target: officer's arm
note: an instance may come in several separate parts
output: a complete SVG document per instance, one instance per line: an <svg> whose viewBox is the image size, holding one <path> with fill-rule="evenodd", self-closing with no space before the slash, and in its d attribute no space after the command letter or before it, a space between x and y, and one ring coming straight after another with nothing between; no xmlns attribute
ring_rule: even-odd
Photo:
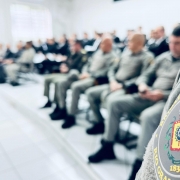
<svg viewBox="0 0 180 180"><path fill-rule="evenodd" d="M141 70L141 74L143 74L150 66L150 65L154 64L155 59L154 61L154 55L152 53L148 52L148 55L144 58L143 65Z"/></svg>
<svg viewBox="0 0 180 180"><path fill-rule="evenodd" d="M159 66L160 61L159 63L159 61L155 61L157 62L148 67L148 69L144 72L143 73L137 80L136 83L136 85L139 85L143 83L145 84L149 84L150 81L155 77L156 77L156 72Z"/></svg>
<svg viewBox="0 0 180 180"><path fill-rule="evenodd" d="M110 66L108 71L107 74L109 82L116 80L115 79L115 75L118 69L119 67L120 69L120 62L118 61L119 62L115 61L114 61L111 66Z"/></svg>

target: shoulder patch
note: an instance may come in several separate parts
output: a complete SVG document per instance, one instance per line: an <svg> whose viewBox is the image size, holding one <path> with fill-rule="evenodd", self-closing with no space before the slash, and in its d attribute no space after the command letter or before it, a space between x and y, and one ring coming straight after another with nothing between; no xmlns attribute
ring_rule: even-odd
<svg viewBox="0 0 180 180"><path fill-rule="evenodd" d="M153 147L154 158L154 163L157 179L158 180L179 180L180 178L180 94L177 99L175 101L172 106L167 113L162 119L158 128L156 132Z"/></svg>

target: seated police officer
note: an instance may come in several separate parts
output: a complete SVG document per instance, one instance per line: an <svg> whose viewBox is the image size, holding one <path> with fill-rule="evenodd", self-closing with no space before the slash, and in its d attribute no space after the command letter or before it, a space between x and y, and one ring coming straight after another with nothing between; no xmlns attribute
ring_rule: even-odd
<svg viewBox="0 0 180 180"><path fill-rule="evenodd" d="M70 70L74 69L80 72L81 72L83 66L86 62L86 54L84 50L82 48L81 42L77 40L76 40L74 44L71 45L71 54L69 58L65 61L62 62L59 69L60 71L60 73L56 73L52 74L46 76L45 81L44 87L45 85L44 92L44 96L46 96L48 100L44 107L43 108L51 107L50 94L49 96L50 91L50 87L51 83L54 83L55 85L55 92L54 99L56 103L57 87L57 83L59 82L66 77L67 77Z"/></svg>
<svg viewBox="0 0 180 180"><path fill-rule="evenodd" d="M155 64L148 68L146 72L137 79L136 84L138 85L139 93L137 94L120 96L113 100L108 108L109 112L109 117L107 120L107 128L104 135L104 141L102 146L99 151L89 157L89 161L95 163L99 162L106 159L114 159L115 155L113 149L113 145L116 135L119 130L120 117L122 117L123 113L134 114L140 114L140 122L145 123L149 123L148 128L143 130L145 134L140 136L140 140L144 148L147 144L148 140L147 139L151 137L154 130L154 123L153 127L149 121L148 121L152 114L157 114L161 111L164 106L164 104L168 97L172 88L174 80L178 71L180 67L180 59L176 56L175 52L176 48L175 46L170 46L171 50L172 51L164 53L157 58ZM177 33L175 28L171 36L171 43L176 44ZM152 85L148 86L148 85L154 78Z"/></svg>
<svg viewBox="0 0 180 180"><path fill-rule="evenodd" d="M11 84L14 86L15 86L19 85L18 80L18 72L24 72L24 73L29 71L29 69L33 62L33 59L35 55L35 51L32 46L32 42L27 42L25 46L25 48L18 59L14 62L13 61L9 64L5 66L5 68L6 72Z"/></svg>
<svg viewBox="0 0 180 180"><path fill-rule="evenodd" d="M175 130L175 128L172 128L171 124L180 119L179 118L179 108L174 112L177 114L177 118L174 118L176 114L173 114L173 118L167 119L163 126L160 122L161 118L159 115L156 119L156 123L153 119L153 115L146 117L146 123L144 123L143 128L140 139L141 139L138 144L138 151L143 151L143 153L137 153L139 154L135 163L133 169L130 180L135 179L135 176L141 165L142 164L141 170L139 172L135 180L156 180L158 175L164 179L179 180L180 176L178 172L178 169L180 165L179 161L179 157L180 143L178 147L178 142L177 143L177 150L173 149L173 145L172 140L177 141L180 136L176 133L176 137L172 138L172 129ZM180 62L180 25L174 29L170 39L169 45L172 57L175 61ZM180 71L176 78L173 89L164 108L163 115L161 110L162 117L162 123L168 111L174 103L174 102L180 93L180 81L179 76L180 78ZM166 140L161 149L163 149L157 154L152 154L157 152L153 149L155 149L158 141L160 145L165 138ZM155 167L155 162L158 162L153 158L157 155L157 158L161 156L163 160L161 166L156 165L156 170ZM165 142L168 142L168 138L171 142L169 145L169 151L168 153ZM167 177L167 173L163 173L162 166L167 167L168 175ZM174 173L170 168L170 165L175 165ZM163 132L160 137L158 134L162 127ZM145 154L143 164L142 163L144 152ZM148 128L153 128L150 133ZM146 142L141 145L142 140ZM159 167L159 173L156 171ZM146 154L145 151L146 146L147 147ZM156 130L157 126L159 129ZM170 74L172 72L169 72L169 76ZM159 123L161 125L158 127ZM146 133L148 129L148 134ZM175 132L179 132L176 130ZM154 134L152 138L153 132ZM149 145L147 145L149 141ZM169 138L170 135L170 140ZM139 159L139 164L138 162Z"/></svg>
<svg viewBox="0 0 180 180"><path fill-rule="evenodd" d="M55 114L58 116L54 116L51 118L55 120L60 119L65 119L65 123L61 126L64 128L68 128L74 125L75 123L75 115L78 109L78 103L81 92L82 94L87 89L95 84L95 80L99 78L103 78L107 76L107 72L113 61L116 56L115 52L112 49L112 40L111 36L107 35L106 34L103 38L100 49L89 59L89 63L83 68L83 72L81 74L77 73L76 72L76 76L74 72L74 78L70 80L65 80L59 83L59 90L58 88L59 97L58 95L59 101L59 106L60 110ZM66 111L66 102L65 104L66 96L66 92L70 87L72 91L72 99L69 112Z"/></svg>
<svg viewBox="0 0 180 180"><path fill-rule="evenodd" d="M135 33L130 37L128 45L129 49L125 50L120 59L120 62L116 63L112 68L111 67L108 73L109 80L109 84L102 85L89 88L86 92L91 108L92 109L96 119L96 122L91 128L87 129L87 133L90 134L99 134L104 133L104 121L103 116L102 116L100 111L102 99L107 96L108 100L106 101L111 102L114 98L118 97L123 94L127 86L133 85L135 82L137 77L143 72L144 72L153 60L153 56L152 53L146 52L143 50L145 39L143 34L139 34Z"/></svg>

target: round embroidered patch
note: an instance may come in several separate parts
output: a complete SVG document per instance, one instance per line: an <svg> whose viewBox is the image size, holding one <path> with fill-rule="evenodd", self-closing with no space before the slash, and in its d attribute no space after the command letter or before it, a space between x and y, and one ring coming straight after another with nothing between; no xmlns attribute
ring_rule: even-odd
<svg viewBox="0 0 180 180"><path fill-rule="evenodd" d="M154 145L153 149L154 157L154 163L157 179L158 180L180 180L180 94L170 109L164 117L163 117L157 130L155 133Z"/></svg>

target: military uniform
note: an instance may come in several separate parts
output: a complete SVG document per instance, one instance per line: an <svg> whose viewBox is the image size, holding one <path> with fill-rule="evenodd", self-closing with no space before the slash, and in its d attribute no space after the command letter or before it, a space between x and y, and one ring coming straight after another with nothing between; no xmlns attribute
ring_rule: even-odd
<svg viewBox="0 0 180 180"><path fill-rule="evenodd" d="M57 84L61 81L66 79L68 75L68 73L65 74L59 73L55 74L51 74L46 76L45 78L44 87L45 85L44 92L44 96L46 96L49 100L50 98L49 96L50 88L51 83L53 83L55 84L55 88L54 101L57 102ZM67 59L68 60L62 63L65 63L71 71L71 69L75 69L80 72L81 72L83 65L87 62L87 58L86 53L83 49L81 52L73 54Z"/></svg>
<svg viewBox="0 0 180 180"><path fill-rule="evenodd" d="M114 141L115 136L118 130L119 119L122 115L123 112L138 114L141 114L140 119L144 127L148 128L143 130L139 140L138 147L138 159L142 159L145 151L145 147L146 147L149 141L159 122L153 122L158 119L163 109L165 103L169 95L172 88L175 77L180 67L180 60L173 60L172 56L171 56L170 52L167 52L158 57L155 64L150 67L144 74L137 79L136 83L139 84L144 83L148 84L154 77L155 79L151 89L157 89L162 90L164 95L164 99L158 102L154 102L149 100L143 99L137 94L131 95L124 95L126 96L116 98L111 104L109 117L108 122L107 130L105 134L105 139L108 141ZM157 117L150 118L154 120L151 123L148 118L154 115Z"/></svg>
<svg viewBox="0 0 180 180"><path fill-rule="evenodd" d="M125 87L130 85L131 84L135 83L136 80L138 76L144 72L153 61L153 56L150 52L145 52L144 50L137 54L132 54L132 52L128 50L126 50L122 55L119 63L115 63L115 65L111 67L109 71L108 72L108 76L109 82L114 81L114 80L118 82L123 84ZM117 97L121 97L119 96L125 93L124 89L113 92L110 91L109 83L105 85L98 86L90 88L86 91L86 92L91 108L93 111L97 122L102 122L103 118L100 112L100 108L101 102L107 98L107 102L110 103L106 106L110 108L111 101Z"/></svg>
<svg viewBox="0 0 180 180"><path fill-rule="evenodd" d="M150 81L153 84L149 87L153 90L161 90L163 94L163 99L155 102L141 97L140 94L126 95L117 97L110 102L112 103L107 103L109 106L108 107L109 117L108 115L106 130L104 136L104 141L102 146L100 150L96 153L92 155L88 158L90 162L99 162L105 159L114 159L115 157L113 149L113 144L115 137L119 130L120 117L122 117L124 113L140 115L140 122L142 122L144 130L143 128L138 145L138 151L137 153L139 157L136 160L134 166L133 171L130 178L132 180L134 179L134 173L142 163L143 155L145 152L145 148L151 138L154 131L156 130L160 115L173 86L174 80L180 68L180 59L173 58L170 52L166 52L157 58L155 63L150 67L137 79L136 84L138 85L142 83L149 85ZM143 177L141 180L145 180ZM142 172L144 172L144 168ZM154 79L154 81L151 80Z"/></svg>
<svg viewBox="0 0 180 180"><path fill-rule="evenodd" d="M147 147L142 166L138 173L136 177L136 180L154 180L161 179L166 180L164 179L171 180L179 180L180 178L179 170L180 166L180 153L179 155L180 149L180 145L178 141L180 140L180 134L177 133L176 133L174 137L172 136L173 132L178 132L180 133L180 131L174 131L179 129L173 128L172 125L175 127L176 124L179 125L179 107L177 107L180 100L179 93L180 95L180 71L176 77L176 78L173 89L164 108L163 115L162 113L162 118L159 118L158 122L160 122L158 129L156 130L149 143ZM177 146L175 150L173 146L173 141L175 141L174 145ZM157 152L157 149L159 143L161 145ZM161 164L159 163L161 158ZM173 116L173 118L169 117ZM169 119L170 121L171 123L169 123ZM169 151L166 150L169 149Z"/></svg>
<svg viewBox="0 0 180 180"><path fill-rule="evenodd" d="M19 58L20 59L17 59L16 63L15 63L5 66L5 69L8 77L11 82L17 82L17 78L18 74L19 71L23 72L27 72L30 67L28 66L31 66L33 62L33 59L35 54L35 50L33 48L29 48L24 50Z"/></svg>

